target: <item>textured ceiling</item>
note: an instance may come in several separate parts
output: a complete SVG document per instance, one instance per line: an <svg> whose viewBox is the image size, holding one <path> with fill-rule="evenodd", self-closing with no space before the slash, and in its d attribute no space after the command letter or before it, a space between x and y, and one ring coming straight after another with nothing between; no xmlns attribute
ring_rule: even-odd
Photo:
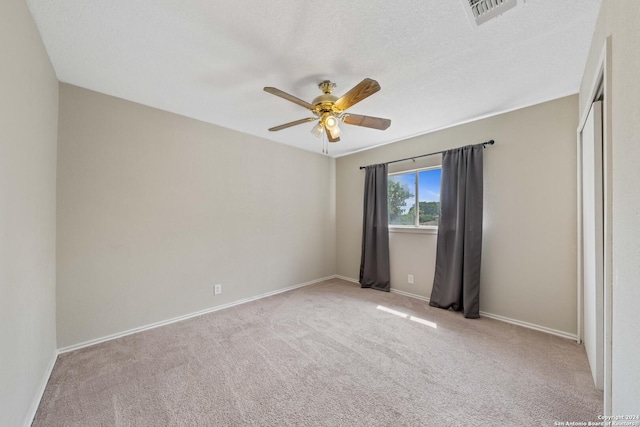
<svg viewBox="0 0 640 427"><path fill-rule="evenodd" d="M339 156L489 115L577 93L601 0L519 0L516 7L480 26L471 23L464 8L467 0L407 0L400 2L365 0L312 2L303 0L242 1L180 0L27 0L60 81L97 91L304 149L321 152L321 141L310 133L313 122L271 133L267 128L310 116L306 109L262 91L263 86L273 86L309 102L321 93L316 85L326 78L338 83L334 92L338 97L367 76L380 82L382 90L351 108L349 112L392 119L391 127L385 131L344 125L341 141L330 145L330 156Z"/></svg>

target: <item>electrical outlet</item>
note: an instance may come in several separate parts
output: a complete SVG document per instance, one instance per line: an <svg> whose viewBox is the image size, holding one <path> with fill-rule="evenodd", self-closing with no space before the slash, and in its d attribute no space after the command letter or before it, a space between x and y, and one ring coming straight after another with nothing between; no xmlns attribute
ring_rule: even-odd
<svg viewBox="0 0 640 427"><path fill-rule="evenodd" d="M222 285L220 284L216 284L214 287L214 295L218 295L222 293Z"/></svg>
<svg viewBox="0 0 640 427"><path fill-rule="evenodd" d="M411 274L409 274L408 277L408 282L409 284L413 284L414 282L414 276Z"/></svg>

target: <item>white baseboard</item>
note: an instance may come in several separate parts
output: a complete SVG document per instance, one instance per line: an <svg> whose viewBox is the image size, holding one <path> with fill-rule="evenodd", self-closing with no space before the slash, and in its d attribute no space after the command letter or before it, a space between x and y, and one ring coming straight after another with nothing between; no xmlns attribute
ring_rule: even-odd
<svg viewBox="0 0 640 427"><path fill-rule="evenodd" d="M281 293L335 278L335 274L326 277L295 285L273 291L255 296L239 300L218 306L211 307L206 309L184 315L134 328L121 332L61 348L58 351L59 355L65 353L87 347L104 342L140 332L163 326L206 314L264 298Z"/></svg>
<svg viewBox="0 0 640 427"><path fill-rule="evenodd" d="M354 283L359 284L359 281L355 279L350 278L345 276L338 275L334 275L334 278L336 278L350 282Z"/></svg>
<svg viewBox="0 0 640 427"><path fill-rule="evenodd" d="M518 320L495 314L480 311L480 315L489 318L496 320L539 331L565 338L573 340L577 340L577 335L531 323ZM429 303L429 298L403 291L397 290L392 288L390 291L394 293L421 300ZM359 283L359 281L345 276L336 275L335 277L346 281L355 283Z"/></svg>
<svg viewBox="0 0 640 427"><path fill-rule="evenodd" d="M56 349L53 353L43 377L34 397L34 399L30 407L25 420L24 425L26 427L30 427L34 419L42 398L56 362L59 352Z"/></svg>
<svg viewBox="0 0 640 427"><path fill-rule="evenodd" d="M577 340L577 335L570 333L546 327L539 325L510 318L481 311L480 310L480 315L489 318L501 321L523 327L543 332L565 338L573 340Z"/></svg>
<svg viewBox="0 0 640 427"><path fill-rule="evenodd" d="M415 294L395 289L391 288L389 292L394 293L417 299L424 301L429 302L429 298L425 297ZM345 276L335 275L335 278L354 283L359 284L359 281L355 279L351 278Z"/></svg>
<svg viewBox="0 0 640 427"><path fill-rule="evenodd" d="M420 300L427 302L431 300L427 297L426 297L419 295L391 288L390 292Z"/></svg>

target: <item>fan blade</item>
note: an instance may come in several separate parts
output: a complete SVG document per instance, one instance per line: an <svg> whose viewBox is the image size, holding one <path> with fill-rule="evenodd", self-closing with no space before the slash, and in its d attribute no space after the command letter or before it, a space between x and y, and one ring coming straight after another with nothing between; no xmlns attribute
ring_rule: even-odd
<svg viewBox="0 0 640 427"><path fill-rule="evenodd" d="M334 137L333 131L337 130L336 129L326 128L325 126L325 128L327 132L328 141L334 143L332 142L336 142L340 141L340 139L338 135L335 135Z"/></svg>
<svg viewBox="0 0 640 427"><path fill-rule="evenodd" d="M381 88L377 81L367 78L366 78L354 87L335 102L336 107L343 111L368 97L381 89Z"/></svg>
<svg viewBox="0 0 640 427"><path fill-rule="evenodd" d="M273 87L264 87L264 91L280 97L310 110L314 110L314 106L294 96Z"/></svg>
<svg viewBox="0 0 640 427"><path fill-rule="evenodd" d="M391 120L382 118L367 116L352 114L346 114L342 121L345 123L351 125L359 126L382 130L386 130L391 124Z"/></svg>
<svg viewBox="0 0 640 427"><path fill-rule="evenodd" d="M274 127L267 129L270 131L278 131L284 129L301 124L317 120L317 117L307 117L309 118L302 119L284 124Z"/></svg>

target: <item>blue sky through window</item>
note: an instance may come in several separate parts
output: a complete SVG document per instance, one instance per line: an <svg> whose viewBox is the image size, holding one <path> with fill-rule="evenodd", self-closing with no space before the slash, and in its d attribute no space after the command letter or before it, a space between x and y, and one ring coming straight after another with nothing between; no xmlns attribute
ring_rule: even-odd
<svg viewBox="0 0 640 427"><path fill-rule="evenodd" d="M419 197L419 201L422 202L440 201L440 193L441 169L433 169L421 171L418 173ZM411 191L414 195L413 197L407 199L403 211L405 213L415 204L415 172L389 176L389 179L400 183Z"/></svg>
<svg viewBox="0 0 640 427"><path fill-rule="evenodd" d="M424 201L428 202L433 201L440 202L441 169L433 169L419 172L419 201Z"/></svg>

